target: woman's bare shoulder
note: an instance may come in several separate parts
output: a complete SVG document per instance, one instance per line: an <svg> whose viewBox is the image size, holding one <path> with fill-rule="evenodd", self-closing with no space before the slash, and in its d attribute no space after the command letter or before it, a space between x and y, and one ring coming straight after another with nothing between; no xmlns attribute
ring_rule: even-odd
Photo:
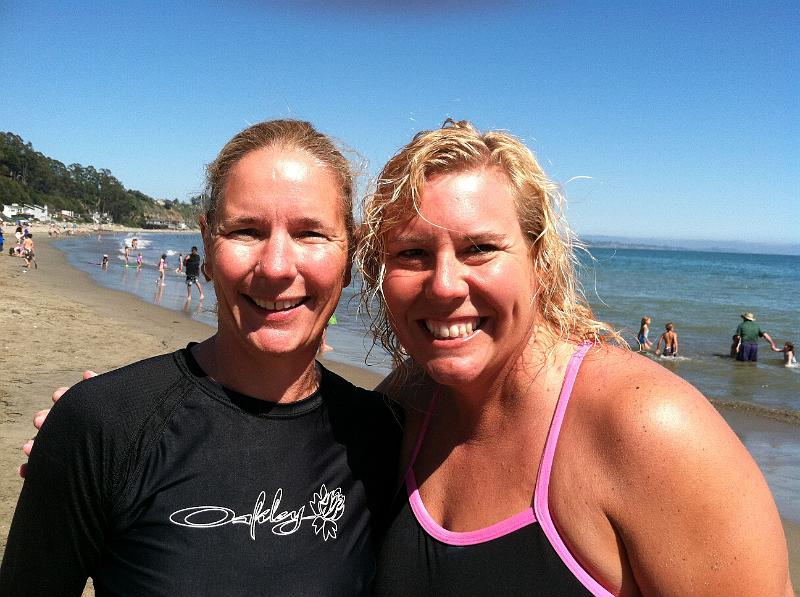
<svg viewBox="0 0 800 597"><path fill-rule="evenodd" d="M609 518L624 544L633 571L643 589L669 586L678 591L687 591L699 580L719 595L735 589L744 594L778 595L786 560L781 524L772 497L755 462L719 413L698 390L654 361L632 352L613 347L598 347L588 353L575 387L573 416L582 433L572 435L575 441L585 441L585 454L593 454L600 481L596 489ZM753 590L743 590L741 583L750 577ZM755 556L770 549L771 557ZM660 553L663 557L652 559L647 554Z"/></svg>

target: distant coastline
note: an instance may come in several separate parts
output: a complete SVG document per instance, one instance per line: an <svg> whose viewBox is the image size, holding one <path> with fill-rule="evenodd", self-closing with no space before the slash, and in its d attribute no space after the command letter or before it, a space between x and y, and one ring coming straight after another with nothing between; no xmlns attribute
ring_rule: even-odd
<svg viewBox="0 0 800 597"><path fill-rule="evenodd" d="M800 244L713 240L666 239L650 238L634 238L605 235L587 235L579 237L590 248L634 249L674 251L689 251L727 253L767 254L771 255L800 256Z"/></svg>

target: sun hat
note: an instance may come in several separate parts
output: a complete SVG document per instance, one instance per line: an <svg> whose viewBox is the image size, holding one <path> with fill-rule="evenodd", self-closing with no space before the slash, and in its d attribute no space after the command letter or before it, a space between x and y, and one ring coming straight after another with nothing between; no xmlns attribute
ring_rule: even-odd
<svg viewBox="0 0 800 597"><path fill-rule="evenodd" d="M741 317L747 320L751 321L755 321L755 317L753 313L751 312L746 312L741 315Z"/></svg>

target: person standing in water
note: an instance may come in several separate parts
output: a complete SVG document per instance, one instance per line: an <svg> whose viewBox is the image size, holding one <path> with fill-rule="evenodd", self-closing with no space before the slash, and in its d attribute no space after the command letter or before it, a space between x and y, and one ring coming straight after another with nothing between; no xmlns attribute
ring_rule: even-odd
<svg viewBox="0 0 800 597"><path fill-rule="evenodd" d="M660 348L662 341L664 344L663 356L669 356L674 357L678 355L678 336L674 329L674 324L670 322L665 325L666 330L660 337L656 346L656 355L662 354Z"/></svg>
<svg viewBox="0 0 800 597"><path fill-rule="evenodd" d="M185 269L187 292L187 301L191 300L192 296L191 290L193 284L197 286L200 300L204 300L204 294L202 286L199 280L201 260L197 247L194 245L191 249L191 253L185 258Z"/></svg>
<svg viewBox="0 0 800 597"><path fill-rule="evenodd" d="M740 338L740 345L737 354L737 360L744 361L756 362L758 358L758 340L762 337L768 341L772 349L776 349L775 343L769 335L761 329L759 325L755 321L755 315L751 312L747 312L740 315L743 321L737 326L736 333Z"/></svg>
<svg viewBox="0 0 800 597"><path fill-rule="evenodd" d="M166 260L167 256L166 254L162 254L158 264L159 277L156 282L156 285L165 286L164 281L166 265Z"/></svg>
<svg viewBox="0 0 800 597"><path fill-rule="evenodd" d="M640 328L637 337L640 347L640 351L644 351L650 349L653 343L648 340L649 328L651 321L650 317L645 316L641 320Z"/></svg>

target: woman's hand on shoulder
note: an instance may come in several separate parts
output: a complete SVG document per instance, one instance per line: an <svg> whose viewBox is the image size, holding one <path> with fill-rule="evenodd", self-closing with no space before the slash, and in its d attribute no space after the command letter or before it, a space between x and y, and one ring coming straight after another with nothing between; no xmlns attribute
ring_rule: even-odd
<svg viewBox="0 0 800 597"><path fill-rule="evenodd" d="M644 595L705 595L776 596L791 595L786 544L780 519L772 496L756 463L718 412L695 388L659 365L639 355L612 350L597 361L595 387L604 408L603 423L606 429L601 451L606 473L605 494L609 517L624 546L624 551L637 584Z"/></svg>

